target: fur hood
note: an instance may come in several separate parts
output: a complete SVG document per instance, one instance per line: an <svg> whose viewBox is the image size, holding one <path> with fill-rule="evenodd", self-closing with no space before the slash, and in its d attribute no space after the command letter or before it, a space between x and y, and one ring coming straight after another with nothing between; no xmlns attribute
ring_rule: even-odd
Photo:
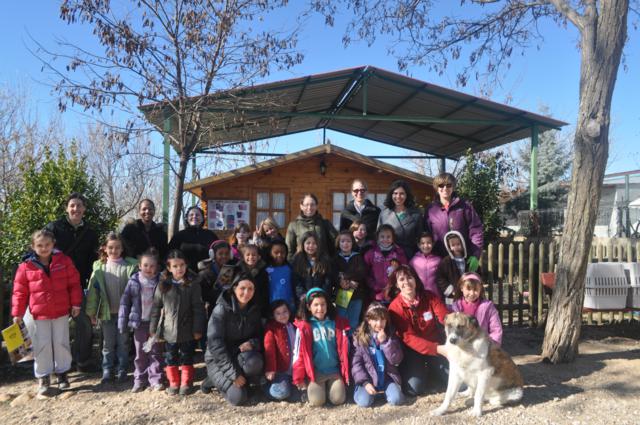
<svg viewBox="0 0 640 425"><path fill-rule="evenodd" d="M468 255L466 246L465 239L459 231L452 230L446 233L444 238L445 244L444 244L447 251L447 252L453 260L454 256L450 249L448 241L450 237L455 236L457 236L460 240L463 248L464 258L467 258Z"/></svg>

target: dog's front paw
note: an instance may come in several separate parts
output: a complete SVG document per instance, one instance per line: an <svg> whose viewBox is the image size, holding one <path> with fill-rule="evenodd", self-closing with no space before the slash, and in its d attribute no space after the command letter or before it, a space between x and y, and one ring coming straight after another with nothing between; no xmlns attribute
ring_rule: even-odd
<svg viewBox="0 0 640 425"><path fill-rule="evenodd" d="M431 416L440 416L444 414L448 408L441 406L440 407L431 411Z"/></svg>
<svg viewBox="0 0 640 425"><path fill-rule="evenodd" d="M469 415L473 417L481 417L482 415L482 410L479 406L478 408L474 407L469 411Z"/></svg>

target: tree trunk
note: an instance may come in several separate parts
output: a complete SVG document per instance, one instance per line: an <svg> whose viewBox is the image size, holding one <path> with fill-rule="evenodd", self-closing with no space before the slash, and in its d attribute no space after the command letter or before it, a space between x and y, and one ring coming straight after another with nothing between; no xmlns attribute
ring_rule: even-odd
<svg viewBox="0 0 640 425"><path fill-rule="evenodd" d="M584 10L581 32L581 54L580 103L574 143L574 155L571 188L568 198L567 218L561 242L556 278L556 287L553 294L548 315L542 352L542 357L553 363L569 362L574 360L578 352L578 342L580 335L586 270L600 198L602 183L608 156L608 138L612 95L623 49L627 34L628 0L611 0L597 3L601 6L598 13L595 8Z"/></svg>
<svg viewBox="0 0 640 425"><path fill-rule="evenodd" d="M182 219L183 193L184 183L185 179L190 156L190 151L184 150L180 152L179 168L176 177L176 185L174 195L174 199L173 212L169 234L170 238L179 231L180 221Z"/></svg>

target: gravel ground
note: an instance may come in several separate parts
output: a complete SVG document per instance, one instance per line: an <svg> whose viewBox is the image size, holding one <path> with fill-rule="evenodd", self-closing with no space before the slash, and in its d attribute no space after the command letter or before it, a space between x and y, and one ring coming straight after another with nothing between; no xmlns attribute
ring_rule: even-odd
<svg viewBox="0 0 640 425"><path fill-rule="evenodd" d="M379 405L369 409L358 408L352 402L340 407L313 408L297 403L269 402L261 396L254 397L249 406L232 408L217 394L205 395L198 392L185 398L171 398L163 393L147 391L137 394L129 393L130 383L100 386L98 374L87 375L71 374L71 390L45 400L34 399L35 387L30 368L22 367L0 366L0 424L147 424L209 424L286 423L325 424L376 423L411 424L543 424L639 424L640 416L640 325L629 324L603 327L584 327L579 359L572 364L555 366L541 363L539 354L542 338L541 331L524 328L505 329L504 345L521 369L526 383L522 404L499 408L487 406L483 418L470 418L462 400L456 400L448 414L440 418L432 418L428 413L442 402L443 393L435 393L412 400L408 405L397 407ZM197 383L204 377L204 366L201 362L197 367Z"/></svg>

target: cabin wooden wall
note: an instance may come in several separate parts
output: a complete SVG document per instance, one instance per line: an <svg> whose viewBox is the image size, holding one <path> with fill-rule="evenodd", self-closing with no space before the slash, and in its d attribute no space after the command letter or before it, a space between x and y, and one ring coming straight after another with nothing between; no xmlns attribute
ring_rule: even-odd
<svg viewBox="0 0 640 425"><path fill-rule="evenodd" d="M275 190L286 193L288 207L286 223L299 214L299 205L302 195L309 192L313 193L318 197L320 214L331 221L332 214L332 194L339 191L350 192L352 179L361 178L367 182L370 193L386 193L392 181L403 177L409 184L419 205L426 206L427 198L432 199L435 193L431 185L374 168L336 154L325 154L290 162L262 171L202 187L202 197L205 208L208 199L223 199L232 200L239 199L251 201L251 219L250 226L255 227L256 201L256 193L264 189ZM320 172L320 164L323 159L327 169L323 176Z"/></svg>

